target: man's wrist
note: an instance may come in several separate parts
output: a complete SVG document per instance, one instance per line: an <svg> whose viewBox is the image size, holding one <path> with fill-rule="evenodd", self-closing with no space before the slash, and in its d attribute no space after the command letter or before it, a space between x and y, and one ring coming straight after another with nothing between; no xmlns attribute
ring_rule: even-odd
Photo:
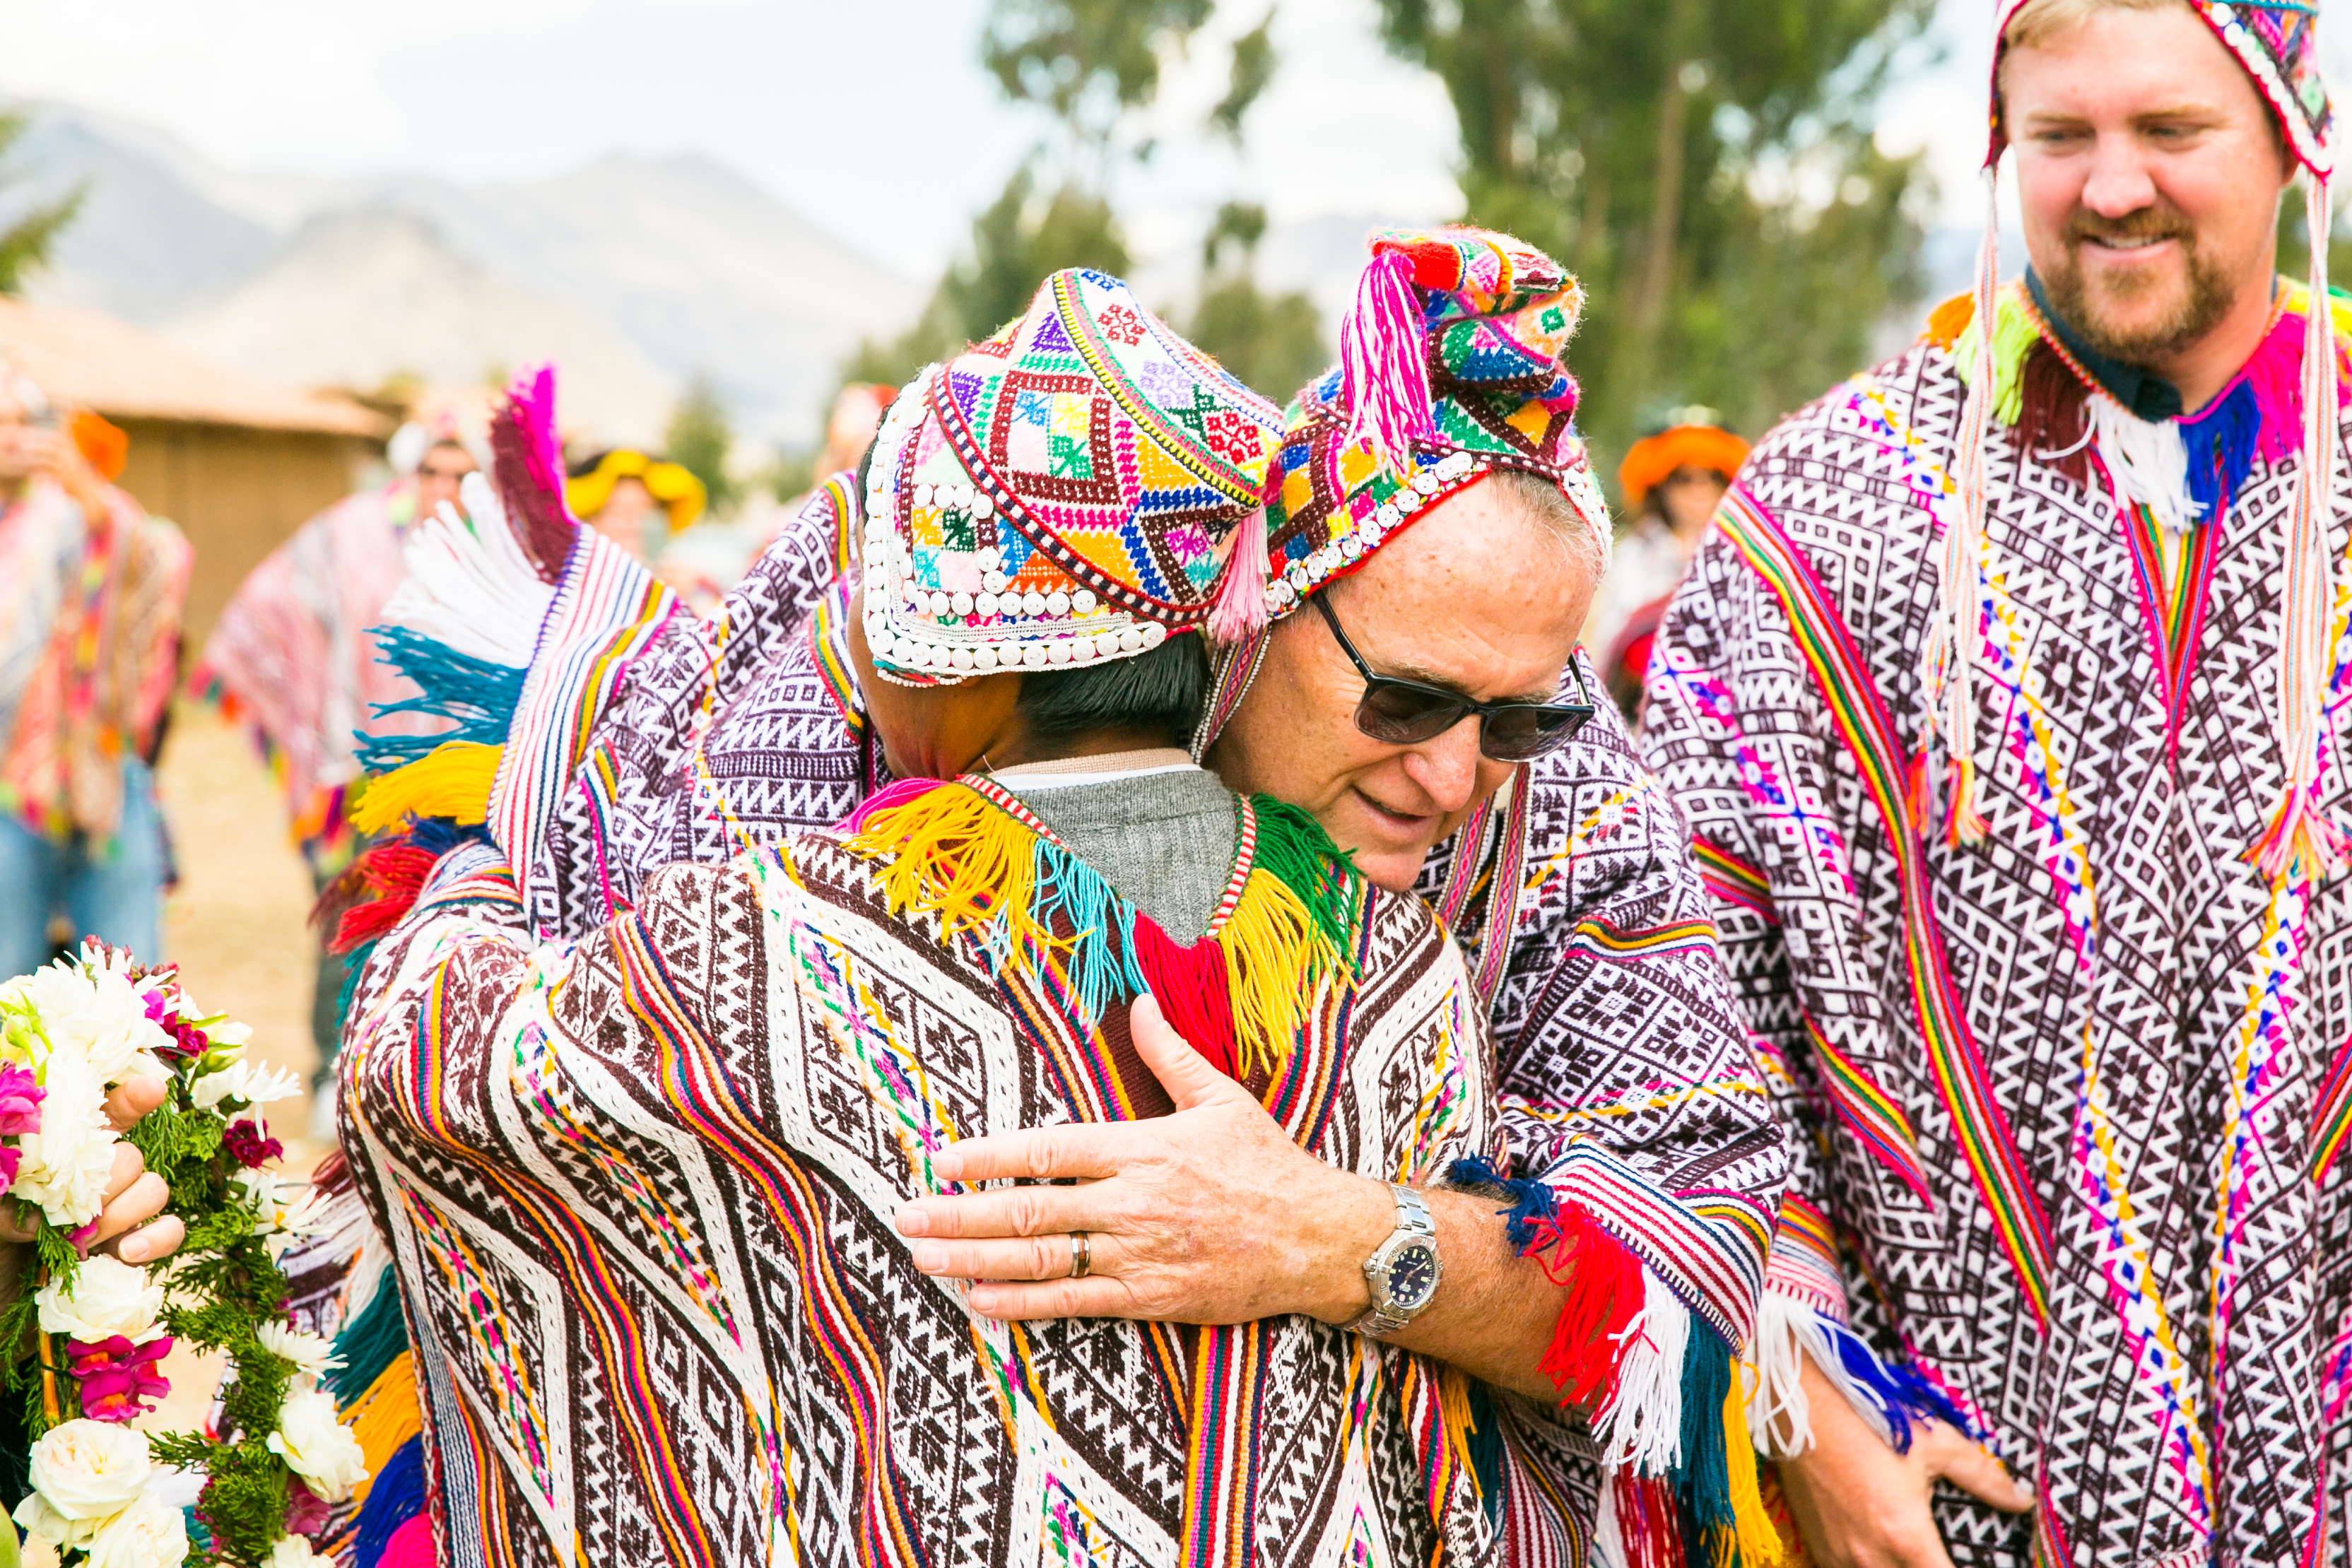
<svg viewBox="0 0 2352 1568"><path fill-rule="evenodd" d="M1328 1205L1322 1206L1327 1218L1318 1228L1318 1242L1310 1267L1310 1287L1317 1291L1306 1312L1322 1322L1338 1327L1362 1316L1371 1307L1371 1287L1362 1270L1365 1262L1396 1228L1396 1199L1388 1183L1337 1171L1338 1179Z"/></svg>

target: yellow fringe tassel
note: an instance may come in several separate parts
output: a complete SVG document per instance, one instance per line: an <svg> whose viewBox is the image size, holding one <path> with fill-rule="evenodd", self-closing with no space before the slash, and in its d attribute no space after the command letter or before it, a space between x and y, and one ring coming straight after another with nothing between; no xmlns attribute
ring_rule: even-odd
<svg viewBox="0 0 2352 1568"><path fill-rule="evenodd" d="M1735 1531L1740 1568L1771 1568L1784 1560L1782 1536L1763 1502L1755 1455L1746 1416L1745 1364L1735 1359L1723 1414L1729 1499L1735 1520Z"/></svg>
<svg viewBox="0 0 2352 1568"><path fill-rule="evenodd" d="M373 1483L401 1446L422 1431L421 1405L415 1380L414 1353L404 1350L351 1406L343 1416L362 1448L369 1479L362 1480L353 1492L352 1506L362 1504Z"/></svg>
<svg viewBox="0 0 2352 1568"><path fill-rule="evenodd" d="M1237 1075L1245 1079L1260 1069L1278 1072L1307 1022L1324 1003L1329 981L1345 975L1343 955L1320 930L1304 902L1280 879L1261 868L1251 871L1232 915L1217 937L1223 952L1235 1038Z"/></svg>
<svg viewBox="0 0 2352 1568"><path fill-rule="evenodd" d="M974 791L945 787L872 815L847 844L854 852L881 859L876 874L893 915L912 910L938 915L943 938L971 931L996 948L1000 961L1034 957L1069 944L1056 942L1031 913L1036 838L1033 831Z"/></svg>
<svg viewBox="0 0 2352 1568"><path fill-rule="evenodd" d="M485 822L492 787L504 747L477 742L451 741L422 758L370 781L349 813L353 826L362 833L373 834L396 827L408 816L450 818L462 826Z"/></svg>

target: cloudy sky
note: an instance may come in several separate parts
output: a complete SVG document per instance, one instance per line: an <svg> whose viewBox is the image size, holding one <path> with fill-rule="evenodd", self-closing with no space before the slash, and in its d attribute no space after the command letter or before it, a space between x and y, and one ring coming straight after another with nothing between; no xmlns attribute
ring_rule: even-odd
<svg viewBox="0 0 2352 1568"><path fill-rule="evenodd" d="M231 169L331 174L414 171L472 182L552 173L609 151L713 154L898 272L920 279L935 272L1045 127L1034 112L1007 103L976 61L982 0L0 0L0 95L64 100L156 125ZM1280 0L1276 36L1281 68L1238 156L1198 129L1223 89L1229 39L1264 16L1268 0L1227 0L1161 93L1161 154L1118 193L1139 253L1189 244L1214 204L1235 194L1264 201L1277 221L1373 212L1412 220L1450 214L1456 204L1452 110L1435 78L1388 57L1373 37L1373 0ZM1890 99L1880 134L1891 151L1930 145L1953 225L1974 222L1972 172L1991 0L1945 0L1937 30L1944 55Z"/></svg>

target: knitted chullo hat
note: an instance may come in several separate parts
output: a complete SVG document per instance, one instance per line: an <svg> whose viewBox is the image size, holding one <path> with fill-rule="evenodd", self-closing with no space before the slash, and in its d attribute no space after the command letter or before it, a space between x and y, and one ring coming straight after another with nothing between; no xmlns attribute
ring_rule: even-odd
<svg viewBox="0 0 2352 1568"><path fill-rule="evenodd" d="M2334 457L2338 397L2325 242L2310 246L2310 308L2305 312L2300 473L2290 526L2279 683L2279 728L2286 770L2285 790L2252 856L2274 881L2300 859L2313 870L2341 857L2342 841L2315 811L2321 706L2329 673L2328 631L2334 597L2326 537L2335 493ZM2000 74L2011 25L2032 0L2001 0L1997 8L1985 177L1987 221L1973 289L1974 354L1954 467L1961 515L1945 536L1938 609L1924 652L1922 674L1931 724L1952 762L1946 835L1954 843L1979 841L1985 827L1974 801L1973 711L1969 657L1983 615L1987 440L1993 410L1998 237L1998 165L2008 143L2000 95ZM2305 0L2230 4L2216 0L2183 0L2251 76L2306 177L2306 234L2326 236L2331 230L2332 109L2318 67L2315 5Z"/></svg>
<svg viewBox="0 0 2352 1568"><path fill-rule="evenodd" d="M1144 309L1123 282L1091 270L1064 270L1045 279L1025 314L948 363L921 372L898 396L880 427L868 473L863 611L868 648L879 671L903 685L951 682L996 669L1055 669L1135 655L1209 618L1238 526L1259 511L1268 464L1279 444L1281 413Z"/></svg>
<svg viewBox="0 0 2352 1568"><path fill-rule="evenodd" d="M1306 387L1286 412L1280 455L1270 476L1262 558L1255 528L1245 530L1212 629L1225 650L1192 751L1202 756L1245 696L1269 642L1269 622L1298 610L1311 594L1356 569L1436 503L1501 469L1533 474L1559 486L1607 550L1609 511L1571 420L1579 391L1561 357L1582 308L1581 288L1553 259L1513 236L1464 225L1427 230L1374 229L1366 240L1372 254L1340 334L1340 363ZM1436 904L1440 917L1454 927L1480 886L1489 849L1509 862L1490 881L1495 887L1517 886L1526 832L1526 767L1515 769L1506 800L1483 804L1459 832L1465 846ZM1481 998L1491 998L1507 952L1514 901L1489 898L1474 982Z"/></svg>
<svg viewBox="0 0 2352 1568"><path fill-rule="evenodd" d="M1215 625L1221 641L1235 642L1265 621L1296 611L1320 586L1352 570L1425 507L1501 467L1535 474L1560 486L1606 546L1608 512L1571 418L1580 393L1561 358L1582 306L1581 289L1555 260L1510 235L1464 225L1427 230L1381 229L1367 236L1371 255L1341 332L1341 361L1303 390L1286 412L1282 449L1268 501L1267 573L1263 614L1253 613L1238 581L1255 561L1237 559L1235 593Z"/></svg>

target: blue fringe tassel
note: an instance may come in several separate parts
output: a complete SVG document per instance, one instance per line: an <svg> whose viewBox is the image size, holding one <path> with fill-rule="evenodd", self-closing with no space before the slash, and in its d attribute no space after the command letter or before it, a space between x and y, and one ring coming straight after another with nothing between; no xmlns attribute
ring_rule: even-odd
<svg viewBox="0 0 2352 1568"><path fill-rule="evenodd" d="M1447 1186L1485 1191L1512 1199L1509 1207L1496 1211L1507 1218L1507 1234L1514 1249L1523 1256L1538 1242L1537 1224L1555 1217L1558 1202L1550 1186L1538 1180L1505 1177L1486 1160L1474 1156L1454 1160L1447 1169L1445 1179Z"/></svg>
<svg viewBox="0 0 2352 1568"><path fill-rule="evenodd" d="M2208 527L2220 521L2253 465L2262 421L2259 402L2251 384L2242 381L2231 392L2193 422L2181 421L2179 428L2188 454L2188 483L2190 497L2200 505L2199 520Z"/></svg>
<svg viewBox="0 0 2352 1568"><path fill-rule="evenodd" d="M1485 1384L1473 1379L1468 1382L1470 1426L1467 1437L1468 1459L1489 1527L1498 1529L1504 1500L1505 1474L1504 1464L1505 1451L1498 1416Z"/></svg>
<svg viewBox="0 0 2352 1568"><path fill-rule="evenodd" d="M1135 957L1129 926L1131 910L1100 873L1051 841L1039 837L1034 851L1034 916L1042 925L1050 922L1056 908L1064 913L1079 939L1066 957L1080 1027L1092 1030L1114 996L1137 997L1149 989Z"/></svg>
<svg viewBox="0 0 2352 1568"><path fill-rule="evenodd" d="M1838 1352L1843 1370L1856 1383L1870 1392L1881 1406L1898 1452L1906 1453L1912 1442L1914 1422L1924 1417L1943 1422L1966 1434L1972 1429L1948 1397L1908 1364L1891 1365L1881 1360L1864 1340L1835 1320L1822 1318L1822 1324Z"/></svg>
<svg viewBox="0 0 2352 1568"><path fill-rule="evenodd" d="M421 1435L410 1437L389 1458L373 1484L356 1521L353 1568L376 1568L393 1534L404 1524L423 1511L425 1502L425 1470Z"/></svg>
<svg viewBox="0 0 2352 1568"><path fill-rule="evenodd" d="M372 705L378 718L408 712L451 719L457 727L430 735L359 736L358 761L370 775L380 774L421 758L446 741L460 740L499 745L505 742L528 671L471 657L405 627L381 626L372 629L379 647L379 660L396 668L422 688L422 695L394 703Z"/></svg>
<svg viewBox="0 0 2352 1568"><path fill-rule="evenodd" d="M1668 1478L1677 1498L1687 1563L1712 1561L1709 1546L1718 1531L1736 1537L1737 1521L1731 1507L1724 1410L1732 1384L1731 1350L1711 1325L1694 1313L1683 1365L1681 1458Z"/></svg>
<svg viewBox="0 0 2352 1568"><path fill-rule="evenodd" d="M341 1409L364 1393L396 1358L409 1348L397 1278L388 1270L372 1298L355 1317L341 1326L333 1342L333 1351L345 1364L328 1373L322 1382Z"/></svg>

